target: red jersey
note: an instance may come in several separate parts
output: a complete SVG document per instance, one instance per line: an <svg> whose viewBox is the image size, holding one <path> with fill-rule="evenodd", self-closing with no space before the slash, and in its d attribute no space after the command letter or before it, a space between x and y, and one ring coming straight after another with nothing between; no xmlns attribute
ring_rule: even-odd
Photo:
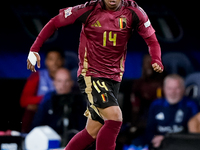
<svg viewBox="0 0 200 150"><path fill-rule="evenodd" d="M122 78L124 71L124 64L126 56L127 43L131 35L133 30L135 30L145 39L147 39L153 35L155 31L151 25L147 15L142 8L137 5L134 1L130 0L122 0L121 5L117 11L110 11L105 9L104 2L101 0L92 1L83 5L80 5L60 10L60 14L51 19L38 36L32 47L31 46L31 51L38 52L44 41L48 39L53 33L57 28L78 22L80 22L83 24L81 33L80 37L79 54L79 65L78 76L81 74L85 76L102 77L111 79L120 82ZM151 56L155 56L154 62L158 62L162 66L159 46L157 45L155 49L152 49L153 53L150 52ZM150 41L147 46L152 45L153 41Z"/></svg>

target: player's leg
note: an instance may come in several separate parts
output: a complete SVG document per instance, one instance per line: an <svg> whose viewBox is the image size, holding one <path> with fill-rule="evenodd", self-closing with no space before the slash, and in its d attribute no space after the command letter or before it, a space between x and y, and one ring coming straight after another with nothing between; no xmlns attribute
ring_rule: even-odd
<svg viewBox="0 0 200 150"><path fill-rule="evenodd" d="M96 141L96 150L115 150L116 143L115 145L115 143L122 124L122 114L121 110L117 101L117 97L119 89L120 83L109 79L101 78L93 78L92 93L94 97L94 104L97 108L99 116L104 120L104 124L100 130L99 130Z"/></svg>
<svg viewBox="0 0 200 150"><path fill-rule="evenodd" d="M91 115L88 108L85 113L86 116L88 116L88 120L85 129L81 131L73 137L65 148L64 150L83 150L85 149L92 144L96 140L95 137L96 137L95 133L98 132L95 130L99 130L98 127L100 123L96 123L96 121L92 121L89 116L91 116ZM88 96L85 92L85 88L87 87L85 81L84 76L80 75L78 78L79 87L81 92L85 95L86 95L86 99L88 100ZM102 124L101 125L102 127ZM92 129L93 128L95 129Z"/></svg>
<svg viewBox="0 0 200 150"><path fill-rule="evenodd" d="M99 131L97 136L96 145L96 150L115 150L116 143L115 145L115 143L122 124L122 113L120 108L118 107L120 106L111 106L104 109L98 109L104 120L104 124L102 128Z"/></svg>
<svg viewBox="0 0 200 150"><path fill-rule="evenodd" d="M91 120L93 119L88 118L86 126L86 128L75 135L70 141L67 145L64 150L83 150L87 148L92 145L95 141L98 133L100 129L102 126L102 124L97 121Z"/></svg>
<svg viewBox="0 0 200 150"><path fill-rule="evenodd" d="M94 78L89 76L83 77L84 76L79 76L79 81L78 79L80 90L81 88L81 92L86 94L88 102L89 102L88 109L85 113L85 117L86 116L92 119L93 120L89 120L89 124L87 126L88 132L87 132L92 138L92 139L96 138L97 144L96 150L114 150L115 148L115 142L118 134L121 127L122 121L122 114L117 101L117 96L119 89L120 83L109 79L101 78ZM95 129L95 125L99 126L98 125L98 124L102 126L103 127ZM77 141L81 140L81 138L77 140ZM96 137L96 135L97 131L98 133ZM98 121L99 123L95 122ZM103 126L101 125L104 124Z"/></svg>
<svg viewBox="0 0 200 150"><path fill-rule="evenodd" d="M119 106L111 106L104 109L100 108L98 108L98 109L102 117L103 117L104 121L107 120L111 120L120 121L124 120L122 118L122 114L121 110Z"/></svg>
<svg viewBox="0 0 200 150"><path fill-rule="evenodd" d="M86 126L87 133L88 132L95 140L99 131L103 125L104 124L102 124L98 121L93 120L89 118L88 118Z"/></svg>
<svg viewBox="0 0 200 150"><path fill-rule="evenodd" d="M65 148L65 150L83 150L87 148L88 147L93 144L93 143L96 139L97 135L99 131L102 126L102 124L97 121L91 120L93 119L88 118L87 122L86 127L85 129L81 131L73 137Z"/></svg>

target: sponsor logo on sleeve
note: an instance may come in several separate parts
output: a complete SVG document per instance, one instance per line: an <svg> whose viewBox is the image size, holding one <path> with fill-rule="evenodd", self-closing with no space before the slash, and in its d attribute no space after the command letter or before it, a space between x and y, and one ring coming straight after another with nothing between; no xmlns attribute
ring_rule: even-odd
<svg viewBox="0 0 200 150"><path fill-rule="evenodd" d="M72 14L72 7L67 8L69 9L64 10L65 15L65 19L66 18Z"/></svg>
<svg viewBox="0 0 200 150"><path fill-rule="evenodd" d="M149 19L148 20L148 21L144 23L144 25L147 29L151 24L151 23Z"/></svg>

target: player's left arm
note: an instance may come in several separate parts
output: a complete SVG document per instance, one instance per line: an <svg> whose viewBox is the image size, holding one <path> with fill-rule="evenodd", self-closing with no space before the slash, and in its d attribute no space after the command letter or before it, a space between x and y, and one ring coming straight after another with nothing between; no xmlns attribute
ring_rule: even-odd
<svg viewBox="0 0 200 150"><path fill-rule="evenodd" d="M161 50L160 45L156 37L155 33L153 33L150 37L146 38L144 38L144 39L147 44L149 49L149 53L152 59L151 63L154 70L155 71L161 73L162 73L164 68L161 60Z"/></svg>
<svg viewBox="0 0 200 150"><path fill-rule="evenodd" d="M139 33L142 38L143 36L143 38L147 44L149 49L149 53L152 59L151 63L154 70L155 71L161 73L162 73L164 68L161 59L161 50L160 45L156 37L154 28L153 28L149 19L146 13L141 7L137 6L138 7L135 7L134 11L137 15L137 19L138 19L136 27L137 32Z"/></svg>

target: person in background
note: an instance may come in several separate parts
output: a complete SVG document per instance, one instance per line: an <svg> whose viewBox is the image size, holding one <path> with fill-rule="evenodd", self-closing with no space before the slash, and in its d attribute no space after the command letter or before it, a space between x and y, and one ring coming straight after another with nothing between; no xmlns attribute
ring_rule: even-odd
<svg viewBox="0 0 200 150"><path fill-rule="evenodd" d="M55 89L53 84L53 80L55 75L55 72L64 65L64 53L61 49L57 48L53 48L49 50L48 49L45 60L46 69L42 69L37 72L32 73L30 77L28 78L21 95L20 102L21 107L25 108L25 111L22 120L22 130L20 131L27 133L30 131L30 126L34 115L37 109L38 105L46 93Z"/></svg>
<svg viewBox="0 0 200 150"><path fill-rule="evenodd" d="M141 128L145 128L146 126L146 122L150 105L155 99L160 98L161 98L162 94L162 92L163 74L156 73L151 66L150 61L151 63L151 56L147 54L143 56L142 73L142 77L134 81L130 98L132 105L132 118L131 122L132 126L135 126Z"/></svg>
<svg viewBox="0 0 200 150"><path fill-rule="evenodd" d="M188 125L188 129L190 133L200 133L200 112L197 114L189 120Z"/></svg>
<svg viewBox="0 0 200 150"><path fill-rule="evenodd" d="M86 109L82 106L86 106L86 101L84 101L83 96L72 91L72 88L74 84L74 81L72 80L70 72L66 69L65 68L62 68L58 69L55 75L54 81L55 91L49 92L46 94L39 105L38 110L35 115L32 124L32 128L37 127L35 126L47 125L54 129L56 132L62 136L63 140L66 140L65 137L68 133L67 134L67 129L72 129L81 130L85 127L86 119L87 118L82 115ZM65 146L67 141L63 141Z"/></svg>
<svg viewBox="0 0 200 150"><path fill-rule="evenodd" d="M184 83L184 79L180 76L176 74L172 74L165 77L164 82L163 88L165 97L163 98L158 99L153 102L150 107L147 126L146 133L146 137L147 143L151 143L154 148L158 148L161 144L162 140L163 140L166 133L174 133L187 132L188 128L187 129L187 124L190 118L191 118L196 114L198 113L198 105L193 101L184 96L185 88Z"/></svg>

